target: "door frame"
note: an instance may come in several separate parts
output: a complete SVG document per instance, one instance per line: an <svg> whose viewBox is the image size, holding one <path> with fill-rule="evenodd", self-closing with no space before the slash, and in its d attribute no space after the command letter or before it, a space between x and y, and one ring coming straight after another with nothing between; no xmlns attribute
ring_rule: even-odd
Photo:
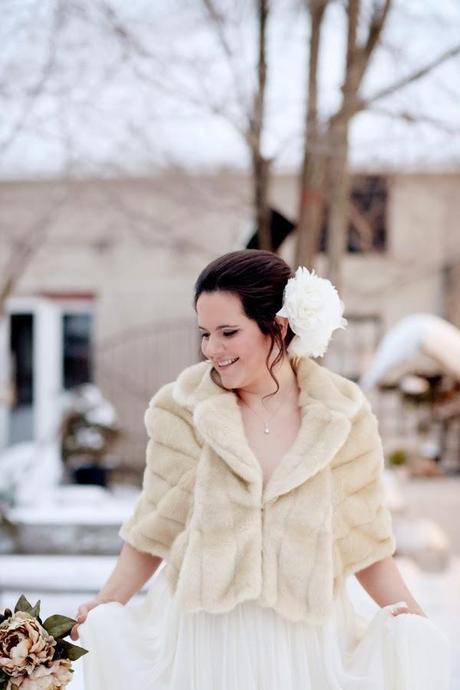
<svg viewBox="0 0 460 690"><path fill-rule="evenodd" d="M77 295L16 296L10 297L6 303L6 318L0 319L0 378L0 386L4 390L11 379L10 345L11 314L31 313L33 317L33 410L34 417L33 430L33 440L38 444L55 445L56 450L59 444L60 402L63 392L63 332L62 325L63 315L67 313L89 312L93 314L94 300L86 294L83 298ZM7 446L11 409L3 401L0 405L0 450Z"/></svg>

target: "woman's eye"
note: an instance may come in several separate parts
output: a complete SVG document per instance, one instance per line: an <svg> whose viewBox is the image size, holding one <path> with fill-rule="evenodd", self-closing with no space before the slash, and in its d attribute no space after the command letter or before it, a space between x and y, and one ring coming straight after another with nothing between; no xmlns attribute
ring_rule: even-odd
<svg viewBox="0 0 460 690"><path fill-rule="evenodd" d="M234 335L239 331L235 330L233 331L227 332L223 332L223 335L226 337L230 337ZM200 335L201 339L210 337L209 336L209 334L205 333L201 333Z"/></svg>

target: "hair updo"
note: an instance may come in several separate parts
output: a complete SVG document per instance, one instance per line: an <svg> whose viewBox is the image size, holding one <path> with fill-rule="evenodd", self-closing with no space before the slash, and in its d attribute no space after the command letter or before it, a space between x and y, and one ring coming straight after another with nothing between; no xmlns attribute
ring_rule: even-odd
<svg viewBox="0 0 460 690"><path fill-rule="evenodd" d="M289 325L284 339L279 325L275 318L276 314L282 307L284 289L289 278L294 277L290 266L280 257L271 251L252 249L229 252L213 260L202 270L195 283L194 290L194 303L195 311L198 298L204 292L226 291L239 296L245 316L256 322L263 335L269 335L271 340L270 348L266 360L266 366L277 387L275 393L279 391L279 384L272 371L275 365L282 360L294 335ZM269 360L276 344L279 352L269 367Z"/></svg>

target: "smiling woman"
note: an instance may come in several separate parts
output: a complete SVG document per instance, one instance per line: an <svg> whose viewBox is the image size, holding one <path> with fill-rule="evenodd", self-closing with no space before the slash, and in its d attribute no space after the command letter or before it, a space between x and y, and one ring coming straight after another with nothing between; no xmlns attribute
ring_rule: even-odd
<svg viewBox="0 0 460 690"><path fill-rule="evenodd" d="M230 366L239 361L239 377L244 380L244 369L252 368L256 365L257 369L262 368L262 373L266 374L265 360L267 354L264 347L264 336L258 328L256 323L247 317L244 313L239 297L229 291L221 291L212 293L204 293L197 299L197 312L202 323L210 324L207 331L202 332L202 351L205 357L212 361L219 373L227 374ZM227 314L234 325L219 325L222 313ZM236 368L232 366L232 376L235 375ZM231 388L238 388L236 384Z"/></svg>
<svg viewBox="0 0 460 690"><path fill-rule="evenodd" d="M216 331L220 336L222 340L231 338L237 334L241 329L236 325L223 324L216 327ZM203 327L199 326L199 329L201 333L202 345L202 351L205 356L211 358L211 355L209 351L210 334ZM223 360L222 358L219 360L215 358L214 363L219 370L227 367L236 362L240 357L233 357L235 358ZM230 294L226 297L232 297Z"/></svg>
<svg viewBox="0 0 460 690"><path fill-rule="evenodd" d="M299 427L298 388L295 375L286 358L277 364L273 362L282 350L273 346L275 339L286 332L286 319L276 317L277 329L272 341L269 335L263 335L256 321L246 316L239 295L227 290L204 292L197 296L196 307L200 322L209 325L208 330L202 332L202 353L212 363L221 386L235 392L249 442L257 457L261 458L265 478L272 472L279 457L287 451L296 435ZM270 433L270 423L274 432L281 426L284 433L279 433L268 443L264 436ZM227 315L227 324L220 324L222 313ZM267 379L267 373L272 377Z"/></svg>
<svg viewBox="0 0 460 690"><path fill-rule="evenodd" d="M266 395L275 395L280 387L272 371L281 361L294 335L286 318L274 317L273 309L279 310L282 306L283 294L288 280L293 275L289 266L274 253L254 250L231 252L210 263L201 273L196 282L194 302L202 334L202 353L213 362L218 373L226 376L227 387L238 389L238 381L244 381L248 371L265 382L267 371L275 384L275 391L269 383L270 390ZM228 359L239 359L238 366L228 365ZM222 317L225 313L227 326L222 323ZM227 372L225 365L230 366Z"/></svg>
<svg viewBox="0 0 460 690"><path fill-rule="evenodd" d="M338 294L304 270L294 276L285 261L268 251L246 250L221 256L204 269L196 282L194 300L205 360L183 370L176 380L157 390L144 414L148 439L143 490L132 515L119 529L125 544L113 574L97 597L79 610L82 642L90 652L84 659L87 690L119 690L136 686L148 690L241 690L246 687L267 690L310 688L316 690L448 690L451 651L445 635L428 619L403 582L392 558L396 548L390 513L384 501L382 477L383 452L375 416L358 385L314 362L306 347L325 348L335 328L343 327ZM358 616L348 596L346 577L354 573L379 607L370 621ZM154 576L146 600L137 608L123 606L157 568L161 559L166 565Z"/></svg>

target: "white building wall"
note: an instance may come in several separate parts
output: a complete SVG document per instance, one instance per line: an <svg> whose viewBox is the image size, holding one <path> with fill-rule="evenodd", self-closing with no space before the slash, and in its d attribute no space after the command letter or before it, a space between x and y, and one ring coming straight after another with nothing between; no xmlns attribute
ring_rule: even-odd
<svg viewBox="0 0 460 690"><path fill-rule="evenodd" d="M251 228L250 185L248 178L242 175L224 173L214 176L189 177L172 175L150 180L88 181L65 184L52 182L0 183L0 269L4 275L12 240L20 236L43 237L42 246L30 260L16 287L15 296L39 296L45 293L94 292L95 340L100 353L111 339L126 340L125 361L129 361L129 342L139 342L132 333L155 333L156 324L172 320L184 320L193 328L193 285L200 271L210 260L223 253L240 247L239 240ZM460 175L392 175L389 179L387 218L388 248L384 254L349 255L345 258L343 299L350 314L379 314L385 330L404 315L417 311L429 311L444 315L444 285L443 268L450 262L460 259L460 212ZM292 175L282 175L273 180L271 192L274 205L290 218L295 217L297 206L297 181ZM144 443L142 416L149 388L155 384L145 381L129 402L130 415L137 420L137 433ZM174 356L173 343L164 354L169 364L163 364L157 353L154 369L168 368ZM287 259L291 255L293 242L289 239L281 252ZM323 273L325 259L321 256L318 260L317 271ZM179 360L187 356L182 348Z"/></svg>

